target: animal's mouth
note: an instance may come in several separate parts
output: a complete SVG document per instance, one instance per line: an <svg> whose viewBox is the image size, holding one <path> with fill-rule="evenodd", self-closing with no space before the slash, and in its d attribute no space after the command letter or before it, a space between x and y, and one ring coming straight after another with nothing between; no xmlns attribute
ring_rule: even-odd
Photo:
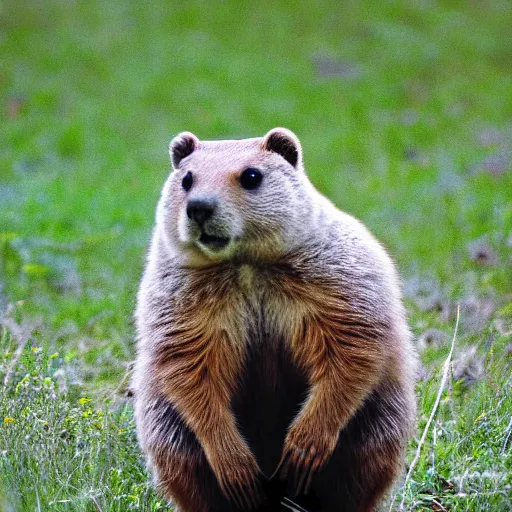
<svg viewBox="0 0 512 512"><path fill-rule="evenodd" d="M199 242L210 250L215 251L219 251L225 248L230 242L230 238L218 237L219 236L210 235L204 232L202 232L200 237Z"/></svg>

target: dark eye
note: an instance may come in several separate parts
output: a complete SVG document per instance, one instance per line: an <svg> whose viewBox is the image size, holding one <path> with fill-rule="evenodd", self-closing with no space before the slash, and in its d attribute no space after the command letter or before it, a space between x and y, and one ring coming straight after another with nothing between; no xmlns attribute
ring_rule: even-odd
<svg viewBox="0 0 512 512"><path fill-rule="evenodd" d="M193 182L193 178L191 172L189 171L184 177L182 181L182 185L183 189L187 192L191 189Z"/></svg>
<svg viewBox="0 0 512 512"><path fill-rule="evenodd" d="M262 181L263 177L262 173L258 169L252 168L247 168L241 173L240 178L240 183L243 188L247 190L252 190L258 187Z"/></svg>

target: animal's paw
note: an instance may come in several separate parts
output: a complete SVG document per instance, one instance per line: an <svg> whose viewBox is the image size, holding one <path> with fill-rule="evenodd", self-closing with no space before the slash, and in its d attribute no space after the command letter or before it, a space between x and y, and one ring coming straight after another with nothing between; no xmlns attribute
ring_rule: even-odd
<svg viewBox="0 0 512 512"><path fill-rule="evenodd" d="M248 511L257 509L263 502L265 498L265 494L263 489L264 479L252 454L240 454L238 455L230 454L225 456L222 460L210 461L217 478L220 486L225 496L241 510Z"/></svg>
<svg viewBox="0 0 512 512"><path fill-rule="evenodd" d="M308 426L299 422L292 426L286 438L280 463L276 472L282 480L286 480L288 484L288 489L292 496L296 496L302 493L307 494L314 476L330 457L336 446L338 439L338 433L334 435L323 433L318 429L313 426Z"/></svg>

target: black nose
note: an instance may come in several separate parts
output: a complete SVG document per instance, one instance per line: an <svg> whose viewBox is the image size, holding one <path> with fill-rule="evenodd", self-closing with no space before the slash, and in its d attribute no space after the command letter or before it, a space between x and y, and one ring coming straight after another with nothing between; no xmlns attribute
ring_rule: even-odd
<svg viewBox="0 0 512 512"><path fill-rule="evenodd" d="M204 224L212 215L214 213L216 206L216 201L212 199L190 199L187 204L187 216L191 219L195 221L200 225Z"/></svg>

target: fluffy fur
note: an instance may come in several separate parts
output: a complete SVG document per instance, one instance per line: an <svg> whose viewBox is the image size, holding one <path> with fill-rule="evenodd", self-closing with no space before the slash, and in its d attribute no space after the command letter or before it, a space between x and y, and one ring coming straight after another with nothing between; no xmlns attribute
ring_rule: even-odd
<svg viewBox="0 0 512 512"><path fill-rule="evenodd" d="M162 492L184 512L222 512L270 508L267 480L283 480L290 495L313 511L373 511L400 471L415 415L413 353L394 266L385 251L360 222L338 210L313 187L303 170L301 146L294 134L284 129L274 129L263 138L234 141L201 142L187 131L173 140L170 151L174 169L163 189L156 216L156 226L138 297L136 316L138 343L133 383L138 439ZM215 203L215 213L202 225L188 217L187 201L204 199ZM258 169L264 177L259 187L246 191L240 184L240 174L247 168ZM194 183L188 192L182 188L182 179L191 172ZM223 241L221 245L204 242L204 234Z"/></svg>

